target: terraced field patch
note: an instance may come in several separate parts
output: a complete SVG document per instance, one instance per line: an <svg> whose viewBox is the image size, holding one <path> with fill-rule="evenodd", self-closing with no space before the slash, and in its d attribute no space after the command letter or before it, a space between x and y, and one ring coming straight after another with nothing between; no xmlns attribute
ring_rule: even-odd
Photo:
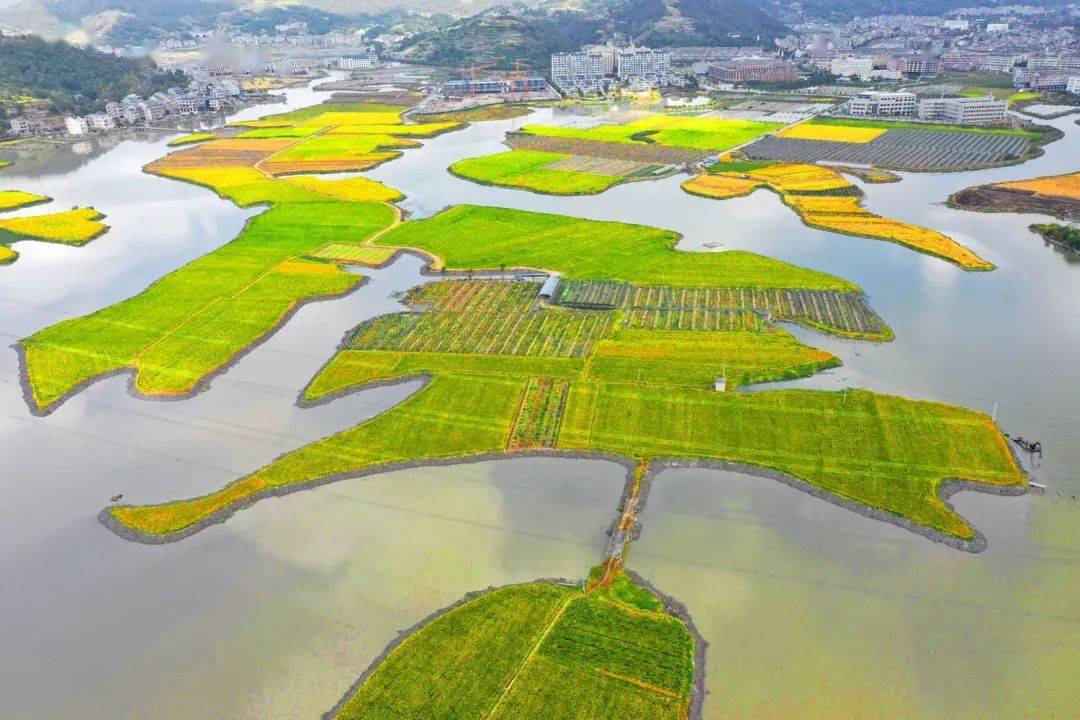
<svg viewBox="0 0 1080 720"><path fill-rule="evenodd" d="M395 253L395 249L349 244L331 244L311 254L310 257L322 259L344 264L358 264L379 267L386 263Z"/></svg>
<svg viewBox="0 0 1080 720"><path fill-rule="evenodd" d="M535 377L528 380L522 396L521 407L513 425L507 444L507 451L552 449L556 447L558 433L569 387L569 381L565 379L540 377Z"/></svg>

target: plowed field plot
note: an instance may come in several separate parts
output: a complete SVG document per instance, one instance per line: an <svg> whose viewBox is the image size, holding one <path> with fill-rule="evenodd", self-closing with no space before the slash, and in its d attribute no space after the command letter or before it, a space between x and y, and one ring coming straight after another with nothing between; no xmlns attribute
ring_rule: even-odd
<svg viewBox="0 0 1080 720"><path fill-rule="evenodd" d="M611 159L658 165L697 163L712 154L706 150L667 146L655 144L607 142L597 140L539 135L518 132L508 134L505 142L512 149Z"/></svg>
<svg viewBox="0 0 1080 720"><path fill-rule="evenodd" d="M475 305L462 310L436 309L421 313L398 313L379 317L361 324L351 336L349 346L359 349L394 351L499 355L537 355L567 357L578 357L586 354L592 341L609 335L615 319L612 313L532 310L515 304L513 296L524 288L531 289L534 298L539 289L537 284L497 282L477 283L491 302L491 307ZM460 286L460 281L446 281Z"/></svg>
<svg viewBox="0 0 1080 720"><path fill-rule="evenodd" d="M573 171L623 177L623 178L639 174L657 166L631 160L624 160L583 156L572 156L546 165L548 169Z"/></svg>
<svg viewBox="0 0 1080 720"><path fill-rule="evenodd" d="M742 149L750 159L806 163L824 161L867 164L902 170L946 171L994 165L1017 160L1032 152L1032 140L1025 135L905 129L891 129L866 142L832 141L772 136L764 137Z"/></svg>
<svg viewBox="0 0 1080 720"><path fill-rule="evenodd" d="M570 381L565 379L542 377L529 378L522 396L521 408L512 428L507 444L507 451L555 448Z"/></svg>
<svg viewBox="0 0 1080 720"><path fill-rule="evenodd" d="M563 280L556 291L551 302L568 307L629 310L629 322L639 326L678 329L758 329L763 321L793 321L838 334L883 339L891 336L891 332L877 313L870 306L861 292L796 290L762 290L746 288L643 286L624 283L571 281Z"/></svg>

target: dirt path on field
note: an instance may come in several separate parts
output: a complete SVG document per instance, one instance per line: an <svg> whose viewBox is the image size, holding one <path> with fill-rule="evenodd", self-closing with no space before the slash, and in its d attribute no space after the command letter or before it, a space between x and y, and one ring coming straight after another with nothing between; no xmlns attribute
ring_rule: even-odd
<svg viewBox="0 0 1080 720"><path fill-rule="evenodd" d="M551 620L537 639L535 643L515 672L488 714L484 717L489 720L495 717L504 700L510 693L521 673L535 656L543 642L561 618L566 609L573 600L573 596L568 596L563 601Z"/></svg>

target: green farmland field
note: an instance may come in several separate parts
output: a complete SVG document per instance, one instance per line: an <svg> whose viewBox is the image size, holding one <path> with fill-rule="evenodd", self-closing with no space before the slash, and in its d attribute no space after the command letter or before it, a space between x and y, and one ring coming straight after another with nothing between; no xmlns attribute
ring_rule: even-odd
<svg viewBox="0 0 1080 720"><path fill-rule="evenodd" d="M331 264L297 258L314 252L327 243L358 244L393 223L393 209L379 202L283 203L252 219L238 239L166 276L140 294L92 314L58 323L24 340L30 382L38 407L46 408L81 383L108 372L128 367L136 369L135 387L145 394L174 395L192 392L201 380L251 343L269 332L299 301L345 293L361 279Z"/></svg>
<svg viewBox="0 0 1080 720"><path fill-rule="evenodd" d="M600 590L584 596L580 590L540 582L494 590L457 608L430 623L389 654L346 703L336 717L342 719L406 717L435 720L478 717L494 720L567 720L586 717L598 720L677 720L686 716L693 670L693 639L682 622L660 610L644 612Z"/></svg>
<svg viewBox="0 0 1080 720"><path fill-rule="evenodd" d="M524 189L546 194L561 195L579 195L600 193L621 181L620 177L567 170L550 169L546 166L570 156L560 154L520 150L513 150L492 155L462 160L451 165L450 172L467 179L494 185Z"/></svg>
<svg viewBox="0 0 1080 720"><path fill-rule="evenodd" d="M597 141L625 143L654 143L669 146L721 152L746 143L768 133L783 128L783 124L774 123L672 115L654 115L622 125L602 125L585 129L556 126L528 125L521 130L529 134Z"/></svg>
<svg viewBox="0 0 1080 720"><path fill-rule="evenodd" d="M509 267L525 267L561 271L567 278L607 280L678 286L715 286L855 290L853 283L748 252L697 253L674 250L677 233L647 226L589 220L510 209L464 205L457 206L428 219L406 223L379 238L377 244L422 249L442 259L447 269L471 269Z"/></svg>
<svg viewBox="0 0 1080 720"><path fill-rule="evenodd" d="M941 481L959 477L999 486L1023 481L995 426L986 415L948 406L864 392L780 391L745 394L713 391L712 380L723 373L731 384L809 375L837 363L832 355L804 346L781 329L704 331L618 330L621 312L531 308L518 300L504 301L469 288L499 286L515 298L521 283L465 280L431 284L414 301L435 306L420 316L401 314L363 323L308 388L306 398L314 401L375 382L427 376L428 386L386 413L285 456L236 483L206 497L157 505L111 508L114 519L142 533L164 535L180 531L215 511L266 490L374 469L390 463L471 456L528 446L513 435L536 378L551 378L550 386L569 383L565 402L552 406L558 416L534 427L537 444L563 450L612 453L641 462L657 458L681 458L735 462L781 471L831 492L959 538L972 538L972 529L940 500L936 491ZM542 335L514 333L547 314L563 318L562 325L594 339L569 340L565 329ZM462 292L445 292L438 286L454 286ZM597 319L580 325L577 317ZM440 335L439 325L454 330Z"/></svg>

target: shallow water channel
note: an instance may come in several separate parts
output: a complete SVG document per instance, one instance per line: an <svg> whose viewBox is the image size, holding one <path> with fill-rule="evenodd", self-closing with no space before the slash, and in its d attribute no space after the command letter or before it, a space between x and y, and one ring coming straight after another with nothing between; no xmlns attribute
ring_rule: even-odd
<svg viewBox="0 0 1080 720"><path fill-rule="evenodd" d="M1075 170L1080 156L1080 130L1067 118L1055 122L1068 136L1026 165L972 173L909 175L899 184L865 187L871 209L948 232L1000 266L994 273L967 273L899 246L808 229L769 192L719 203L679 191L680 178L621 186L597 197L555 198L473 185L443 172L456 159L498 151L506 129L553 118L547 109L529 118L482 124L440 137L369 174L407 194L403 206L416 218L461 201L662 225L683 232L685 250L746 248L859 282L898 337L885 346L843 341L794 327L801 339L840 354L846 366L794 386L869 388L995 411L1005 429L1043 440L1047 456L1035 473L1049 493L1012 499L964 493L954 503L988 538L991 547L979 556L956 551L759 478L702 470L669 470L657 477L643 516L643 536L630 550L630 565L684 603L709 643L706 718L847 717L1075 717L1080 695L1080 467L1080 257L1064 255L1025 230L1033 217L960 212L940 205L949 193L971 184ZM172 499L212 490L291 450L384 410L416 390L417 384L371 390L303 411L292 405L298 392L358 320L399 308L391 295L421 282L419 259L403 257L346 298L305 306L284 328L192 400L153 403L129 397L122 376L94 384L44 419L31 416L22 400L14 351L0 352L0 579L0 718L313 718L328 709L395 634L470 591L540 577L579 577L599 559L623 484L624 468L603 461L517 460L405 471L335 484L267 502L177 544L157 547L124 542L97 524L96 513L117 492L133 503ZM142 174L140 167L167 152L164 139L130 141L75 157L66 152L30 158L2 171L0 185L56 197L55 209L91 204L107 214L112 231L82 249L24 241L17 264L0 269L0 336L6 345L42 327L128 297L169 271L230 240L256 210L240 210L200 188ZM325 96L302 88L288 91L290 108L318 102ZM285 108L272 106L243 111L252 117Z"/></svg>

